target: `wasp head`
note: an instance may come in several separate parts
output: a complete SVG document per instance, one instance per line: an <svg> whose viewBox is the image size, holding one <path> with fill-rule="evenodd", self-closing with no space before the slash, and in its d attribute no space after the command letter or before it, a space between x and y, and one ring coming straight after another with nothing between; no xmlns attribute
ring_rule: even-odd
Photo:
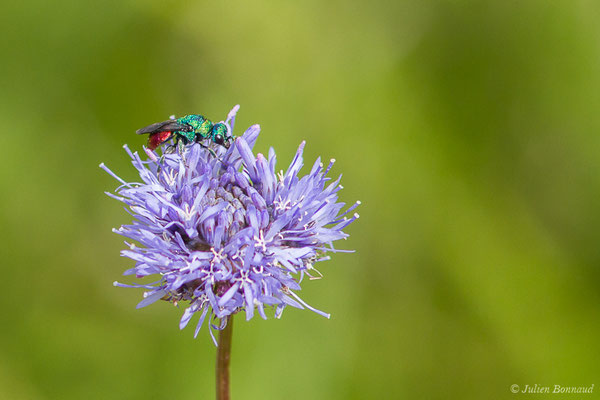
<svg viewBox="0 0 600 400"><path fill-rule="evenodd" d="M230 146L232 138L228 131L228 127L223 123L218 123L213 126L212 133L212 139L215 143L220 145L228 149Z"/></svg>

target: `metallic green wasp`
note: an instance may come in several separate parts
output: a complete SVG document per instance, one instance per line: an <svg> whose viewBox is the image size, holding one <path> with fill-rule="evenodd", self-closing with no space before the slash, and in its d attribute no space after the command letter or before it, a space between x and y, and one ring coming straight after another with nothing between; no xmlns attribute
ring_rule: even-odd
<svg viewBox="0 0 600 400"><path fill-rule="evenodd" d="M230 134L227 126L223 123L214 123L201 115L192 114L176 119L156 123L140 129L135 132L138 134L149 134L148 145L149 150L153 150L170 139L174 139L176 145L181 146L196 142L205 147L201 142L205 140L209 140L213 143L229 148L234 137Z"/></svg>

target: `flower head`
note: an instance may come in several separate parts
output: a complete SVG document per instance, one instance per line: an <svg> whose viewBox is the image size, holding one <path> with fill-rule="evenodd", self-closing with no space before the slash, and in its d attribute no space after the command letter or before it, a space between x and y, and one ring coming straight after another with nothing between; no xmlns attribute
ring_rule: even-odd
<svg viewBox="0 0 600 400"><path fill-rule="evenodd" d="M215 329L222 329L229 315L245 310L246 319L251 319L256 312L266 320L265 306L272 306L278 319L286 306L309 309L324 316L330 316L306 304L296 293L304 276L314 280L321 276L314 265L329 258L326 253L342 251L333 248L333 241L349 236L341 230L358 218L358 214L346 217L360 202L342 212L343 203L338 202L339 178L331 182L327 175L333 165L333 159L325 169L318 158L307 176L297 176L303 164L303 141L287 171L276 172L276 153L271 147L267 159L261 154L253 155L252 148L261 129L253 124L229 149L219 146L212 146L215 155L199 144L187 145L182 153L164 154L161 159L147 149L148 160L144 160L124 146L140 176L141 183L125 182L104 165L99 165L121 183L115 194L108 195L126 204L134 221L113 231L138 243L126 243L129 247L122 255L135 261L135 266L124 273L138 278L157 274L158 280L149 284L124 284L115 282L116 286L146 288L145 297L138 305L138 309L161 299L176 303L189 302L180 321L180 328L185 327L196 313L201 314L195 330L196 336L207 315L220 319L222 324ZM224 122L232 132L238 105Z"/></svg>

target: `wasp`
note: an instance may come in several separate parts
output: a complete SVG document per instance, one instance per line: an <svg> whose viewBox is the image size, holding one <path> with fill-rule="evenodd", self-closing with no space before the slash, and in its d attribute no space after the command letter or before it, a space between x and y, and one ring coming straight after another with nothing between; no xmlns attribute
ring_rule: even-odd
<svg viewBox="0 0 600 400"><path fill-rule="evenodd" d="M167 121L155 123L137 130L135 134L149 134L148 147L150 150L154 150L159 146L171 139L176 143L170 147L171 151L177 146L181 146L193 143L198 143L205 147L201 142L207 140L218 145L229 148L234 138L229 132L227 125L221 122L215 124L202 115L194 114L175 119L173 118Z"/></svg>

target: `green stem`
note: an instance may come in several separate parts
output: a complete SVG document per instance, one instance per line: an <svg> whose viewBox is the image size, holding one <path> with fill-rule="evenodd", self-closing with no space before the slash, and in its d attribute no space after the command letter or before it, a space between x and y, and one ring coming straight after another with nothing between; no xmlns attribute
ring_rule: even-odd
<svg viewBox="0 0 600 400"><path fill-rule="evenodd" d="M217 350L216 365L216 400L230 400L229 379L229 369L231 349L233 322L233 314L226 318L228 318L226 327L219 333L219 341Z"/></svg>

